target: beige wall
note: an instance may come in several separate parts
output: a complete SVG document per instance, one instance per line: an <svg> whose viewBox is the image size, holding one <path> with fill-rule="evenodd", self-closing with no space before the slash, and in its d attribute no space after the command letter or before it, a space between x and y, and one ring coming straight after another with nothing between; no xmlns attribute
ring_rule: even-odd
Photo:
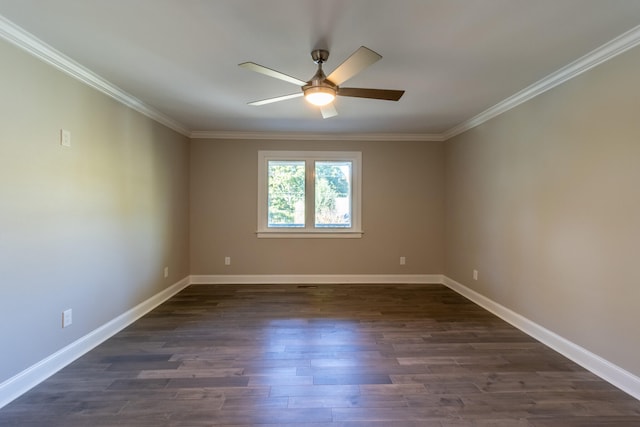
<svg viewBox="0 0 640 427"><path fill-rule="evenodd" d="M88 333L189 274L203 275L244 274L444 274L639 376L640 342L636 329L640 321L640 269L635 266L640 250L640 66L640 49L632 50L448 142L196 140L192 141L123 106L6 43L0 42L0 279L0 312L5 320L0 328L3 350L0 383ZM342 150L363 152L363 239L256 239L257 150L286 150ZM60 127L72 131L73 148L63 148L57 143ZM69 307L75 312L71 328L60 328L61 311ZM162 278L164 265L170 267L169 279ZM472 280L472 269L479 269L479 281ZM232 257L232 266L224 266L224 256ZM398 264L400 255L408 258L405 267Z"/></svg>
<svg viewBox="0 0 640 427"><path fill-rule="evenodd" d="M270 141L215 140L193 140L191 154L191 273L198 275L239 274L439 274L443 272L443 145L439 142ZM363 209L362 220L364 235L361 239L258 239L255 234L257 225L257 167L259 150L325 150L362 151ZM399 266L399 256L406 256L407 265ZM224 256L233 258L230 266L224 266Z"/></svg>
<svg viewBox="0 0 640 427"><path fill-rule="evenodd" d="M189 140L62 73L7 43L0 40L0 282L1 344L0 383L106 323L163 289L188 275L188 180ZM72 132L72 149L59 146L59 131L62 127ZM69 308L73 309L73 325L61 329L61 312ZM169 279L163 277L164 265L170 267Z"/></svg>
<svg viewBox="0 0 640 427"><path fill-rule="evenodd" d="M640 309L640 149L640 49L636 48L488 122L445 143L446 173L446 275L635 374L640 376ZM479 281L472 281L472 269L479 269Z"/></svg>

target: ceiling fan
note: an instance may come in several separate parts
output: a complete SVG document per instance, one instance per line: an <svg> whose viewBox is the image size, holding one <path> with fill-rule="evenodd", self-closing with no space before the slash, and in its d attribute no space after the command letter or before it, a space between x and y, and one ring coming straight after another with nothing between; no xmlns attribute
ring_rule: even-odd
<svg viewBox="0 0 640 427"><path fill-rule="evenodd" d="M332 72L326 77L321 66L328 60L329 52L323 49L316 49L311 52L312 60L318 65L318 69L314 76L308 81L304 81L280 72L252 62L239 63L241 67L300 86L302 91L286 95L250 102L249 105L258 106L303 96L309 102L320 107L323 118L333 117L338 114L333 103L336 96L342 96L397 101L403 96L404 90L371 89L365 88L345 88L340 85L369 66L381 59L381 55L365 47L361 46Z"/></svg>

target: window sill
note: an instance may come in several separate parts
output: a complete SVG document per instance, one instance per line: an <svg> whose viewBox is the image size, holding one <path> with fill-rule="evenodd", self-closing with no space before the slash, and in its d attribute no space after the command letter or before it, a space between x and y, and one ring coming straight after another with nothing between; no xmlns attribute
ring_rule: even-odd
<svg viewBox="0 0 640 427"><path fill-rule="evenodd" d="M360 231L317 231L313 232L303 231L261 231L257 233L257 237L260 238L312 238L310 239L319 238L350 239L357 238L361 238L364 232Z"/></svg>

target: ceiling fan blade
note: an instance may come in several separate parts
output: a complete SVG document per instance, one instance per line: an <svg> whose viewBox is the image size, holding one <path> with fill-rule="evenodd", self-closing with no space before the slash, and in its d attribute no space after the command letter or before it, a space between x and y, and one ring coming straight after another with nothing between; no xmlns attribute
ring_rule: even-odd
<svg viewBox="0 0 640 427"><path fill-rule="evenodd" d="M359 47L353 54L337 67L327 78L329 80L336 85L339 85L346 81L367 67L381 59L382 56L371 50L363 46Z"/></svg>
<svg viewBox="0 0 640 427"><path fill-rule="evenodd" d="M299 92L297 93L292 94L271 98L265 99L248 103L248 105L257 106L273 103L290 99L303 96L303 92Z"/></svg>
<svg viewBox="0 0 640 427"><path fill-rule="evenodd" d="M397 101L401 98L405 91L403 90L371 89L363 88L346 88L340 87L338 90L337 95L351 97L367 98L385 100Z"/></svg>
<svg viewBox="0 0 640 427"><path fill-rule="evenodd" d="M246 62L239 64L239 66L252 71L256 72L291 83L299 86L303 86L307 84L307 82L301 80L272 69L263 66L252 62Z"/></svg>
<svg viewBox="0 0 640 427"><path fill-rule="evenodd" d="M333 103L328 104L320 107L321 112L323 119L325 119L333 117L338 115L338 113Z"/></svg>

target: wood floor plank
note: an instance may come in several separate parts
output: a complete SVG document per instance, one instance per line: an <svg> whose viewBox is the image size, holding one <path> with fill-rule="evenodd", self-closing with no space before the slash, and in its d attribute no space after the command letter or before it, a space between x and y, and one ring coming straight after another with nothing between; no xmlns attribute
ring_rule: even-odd
<svg viewBox="0 0 640 427"><path fill-rule="evenodd" d="M219 426L240 427L429 427L511 427L640 426L640 402L443 286L437 285L343 285L193 285L0 410L0 425L26 427L104 427L115 426L174 427Z"/></svg>

